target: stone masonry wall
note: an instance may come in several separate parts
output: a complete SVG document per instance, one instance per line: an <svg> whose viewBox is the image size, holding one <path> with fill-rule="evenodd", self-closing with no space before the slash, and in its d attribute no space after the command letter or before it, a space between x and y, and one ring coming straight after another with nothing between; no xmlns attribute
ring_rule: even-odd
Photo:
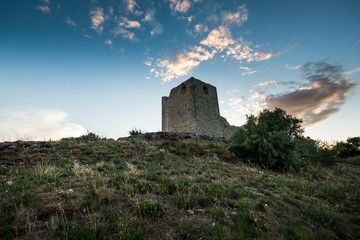
<svg viewBox="0 0 360 240"><path fill-rule="evenodd" d="M216 88L211 85L194 78L191 78L171 90L169 97L162 97L162 132L187 132L200 135L203 135L229 138L236 127L232 126L227 123L226 119L220 116L217 94Z"/></svg>

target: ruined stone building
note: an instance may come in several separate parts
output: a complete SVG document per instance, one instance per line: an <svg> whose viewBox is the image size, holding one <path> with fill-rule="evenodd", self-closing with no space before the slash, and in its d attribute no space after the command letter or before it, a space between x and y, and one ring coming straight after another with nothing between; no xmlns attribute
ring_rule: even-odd
<svg viewBox="0 0 360 240"><path fill-rule="evenodd" d="M220 116L216 87L192 77L171 90L169 97L162 97L162 132L187 132L195 134L229 138L236 129L237 127L230 125L225 118Z"/></svg>

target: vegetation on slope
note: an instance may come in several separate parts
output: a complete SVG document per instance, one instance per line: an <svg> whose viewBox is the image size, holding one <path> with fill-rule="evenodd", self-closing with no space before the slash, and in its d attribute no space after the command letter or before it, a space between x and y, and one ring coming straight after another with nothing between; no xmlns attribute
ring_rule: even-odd
<svg viewBox="0 0 360 240"><path fill-rule="evenodd" d="M249 161L258 165L264 168L276 170L286 171L291 169L297 171L306 168L315 163L320 163L324 165L332 165L335 161L338 150L331 149L328 144L314 140L308 137L303 137L302 120L293 117L280 108L276 108L275 110L271 111L267 109L263 110L258 116L251 115L247 116L247 121L245 125L236 131L232 138L232 144L230 151L234 152L238 157L245 161ZM340 151L345 152L347 148L343 146Z"/></svg>
<svg viewBox="0 0 360 240"><path fill-rule="evenodd" d="M193 239L360 239L360 192L358 175L339 164L328 167L320 165L312 165L305 171L281 173L268 170L241 161L227 150L229 145L219 142L189 139L181 141L157 140L146 140L138 138L127 138L115 140L101 139L93 133L77 138L64 139L58 142L41 143L37 142L17 142L0 148L1 167L0 218L0 237L6 239Z"/></svg>

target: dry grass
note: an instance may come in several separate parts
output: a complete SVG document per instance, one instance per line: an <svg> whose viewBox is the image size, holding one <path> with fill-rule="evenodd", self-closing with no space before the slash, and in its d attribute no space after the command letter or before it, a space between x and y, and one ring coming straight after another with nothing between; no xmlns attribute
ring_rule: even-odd
<svg viewBox="0 0 360 240"><path fill-rule="evenodd" d="M339 165L328 168L317 166L300 173L278 173L261 169L241 162L228 151L226 144L201 140L169 141L133 139L106 140L91 136L72 139L65 139L46 148L36 147L25 147L14 149L6 148L0 151L1 166L0 219L0 237L7 239L201 239L340 239L360 239L359 201L360 197L359 181L356 174Z"/></svg>

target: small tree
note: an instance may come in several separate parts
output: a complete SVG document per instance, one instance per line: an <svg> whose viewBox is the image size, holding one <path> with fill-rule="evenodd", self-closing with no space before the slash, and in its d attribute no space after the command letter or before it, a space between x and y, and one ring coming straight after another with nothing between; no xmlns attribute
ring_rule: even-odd
<svg viewBox="0 0 360 240"><path fill-rule="evenodd" d="M234 134L231 140L233 144L230 148L230 151L234 152L240 158L249 160L265 168L274 169L288 169L297 165L300 159L296 151L297 143L305 138L302 137L303 130L301 126L302 120L293 117L280 108L275 108L275 110L271 111L267 109L262 111L258 117L253 115L247 116L247 123Z"/></svg>
<svg viewBox="0 0 360 240"><path fill-rule="evenodd" d="M342 158L353 157L359 155L360 155L360 137L354 137L352 138L348 138L346 142L341 141L336 143L334 147L334 150L337 156Z"/></svg>

